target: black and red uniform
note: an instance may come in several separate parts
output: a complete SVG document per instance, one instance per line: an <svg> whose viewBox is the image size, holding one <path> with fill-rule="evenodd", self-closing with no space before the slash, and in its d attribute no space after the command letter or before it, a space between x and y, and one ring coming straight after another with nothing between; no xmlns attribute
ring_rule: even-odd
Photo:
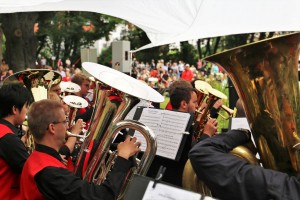
<svg viewBox="0 0 300 200"><path fill-rule="evenodd" d="M59 199L84 200L86 199L91 200L95 199L99 200L103 199L108 200L112 200L116 198L122 186L128 171L132 164L130 161L120 157L117 158L113 168L108 174L103 184L99 185L92 184L86 181L82 180L71 172L62 164L62 160L58 152L50 147L39 144L37 144L36 149L30 156L26 162L21 177L21 192L23 199L28 199L32 200L45 198L46 199Z"/></svg>
<svg viewBox="0 0 300 200"><path fill-rule="evenodd" d="M31 186L29 187L22 187L21 190L21 194L24 200L31 199L33 200L38 199L45 199L41 193L39 191L37 185L35 181L35 175L47 167L54 167L66 169L66 167L61 161L50 155L42 152L36 151L34 151L29 157L27 161L24 166L21 181L21 185L24 186Z"/></svg>
<svg viewBox="0 0 300 200"><path fill-rule="evenodd" d="M20 139L17 134L21 131L16 127L4 119L0 119L0 189L0 200L10 200L21 199L20 194L20 175L24 164L29 155L28 154L23 142Z"/></svg>

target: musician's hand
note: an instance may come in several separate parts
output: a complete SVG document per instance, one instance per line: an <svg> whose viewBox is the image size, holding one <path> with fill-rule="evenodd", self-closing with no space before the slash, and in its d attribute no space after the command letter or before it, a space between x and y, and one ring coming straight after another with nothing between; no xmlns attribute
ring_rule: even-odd
<svg viewBox="0 0 300 200"><path fill-rule="evenodd" d="M68 162L66 158L66 155L61 155L60 153L60 155L62 159L63 164L66 166L67 166Z"/></svg>
<svg viewBox="0 0 300 200"><path fill-rule="evenodd" d="M77 134L77 135L81 133L83 128L85 127L85 121L84 123L82 119L79 119L77 120L75 125L71 127L71 131L73 134Z"/></svg>
<svg viewBox="0 0 300 200"><path fill-rule="evenodd" d="M223 104L223 102L220 98L219 100L217 100L213 106L215 109L219 110Z"/></svg>
<svg viewBox="0 0 300 200"><path fill-rule="evenodd" d="M204 127L203 134L205 134L209 136L210 137L211 137L216 134L218 127L217 128L218 121L215 119L212 118L208 120Z"/></svg>
<svg viewBox="0 0 300 200"><path fill-rule="evenodd" d="M139 142L137 142L137 138L135 137L131 138L130 136L127 136L124 142L121 142L118 146L118 156L122 157L126 159L127 159L132 156L138 152L139 152L142 150L138 147L142 144Z"/></svg>

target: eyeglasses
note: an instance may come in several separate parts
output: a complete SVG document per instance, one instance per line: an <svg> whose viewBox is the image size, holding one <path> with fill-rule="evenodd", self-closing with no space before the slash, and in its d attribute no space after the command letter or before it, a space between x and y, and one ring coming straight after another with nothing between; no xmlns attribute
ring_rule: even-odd
<svg viewBox="0 0 300 200"><path fill-rule="evenodd" d="M53 124L57 124L61 123L66 124L68 123L68 119L66 119L62 121L55 121L51 123Z"/></svg>

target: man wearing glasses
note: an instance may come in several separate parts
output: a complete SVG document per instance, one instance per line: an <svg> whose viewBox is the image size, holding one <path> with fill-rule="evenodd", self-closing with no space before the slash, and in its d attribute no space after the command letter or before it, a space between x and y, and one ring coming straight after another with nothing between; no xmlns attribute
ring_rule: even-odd
<svg viewBox="0 0 300 200"><path fill-rule="evenodd" d="M136 141L136 138L131 139L127 136L126 140L118 145L118 156L112 169L108 174L107 178L102 185L94 185L80 179L71 172L67 170L60 157L58 151L63 144L65 139L65 135L68 125L62 105L58 102L50 100L42 100L32 104L28 113L28 124L36 143L36 149L29 157L24 166L21 177L21 194L23 199L28 199L32 200L39 199L99 199L115 199L118 195L128 171L132 164L128 159L136 153L140 151L139 147L140 143Z"/></svg>

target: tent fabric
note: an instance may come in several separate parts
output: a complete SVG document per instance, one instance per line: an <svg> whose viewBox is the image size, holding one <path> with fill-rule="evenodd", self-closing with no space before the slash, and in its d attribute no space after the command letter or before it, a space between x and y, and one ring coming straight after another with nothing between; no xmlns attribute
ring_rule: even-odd
<svg viewBox="0 0 300 200"><path fill-rule="evenodd" d="M0 5L0 13L24 12L41 11L88 11L106 14L126 20L144 30L149 38L151 43L138 49L137 51L156 46L194 39L204 38L235 34L258 32L281 31L300 31L300 12L298 11L300 4L300 0L215 0L83 0L13 0L1 0Z"/></svg>

